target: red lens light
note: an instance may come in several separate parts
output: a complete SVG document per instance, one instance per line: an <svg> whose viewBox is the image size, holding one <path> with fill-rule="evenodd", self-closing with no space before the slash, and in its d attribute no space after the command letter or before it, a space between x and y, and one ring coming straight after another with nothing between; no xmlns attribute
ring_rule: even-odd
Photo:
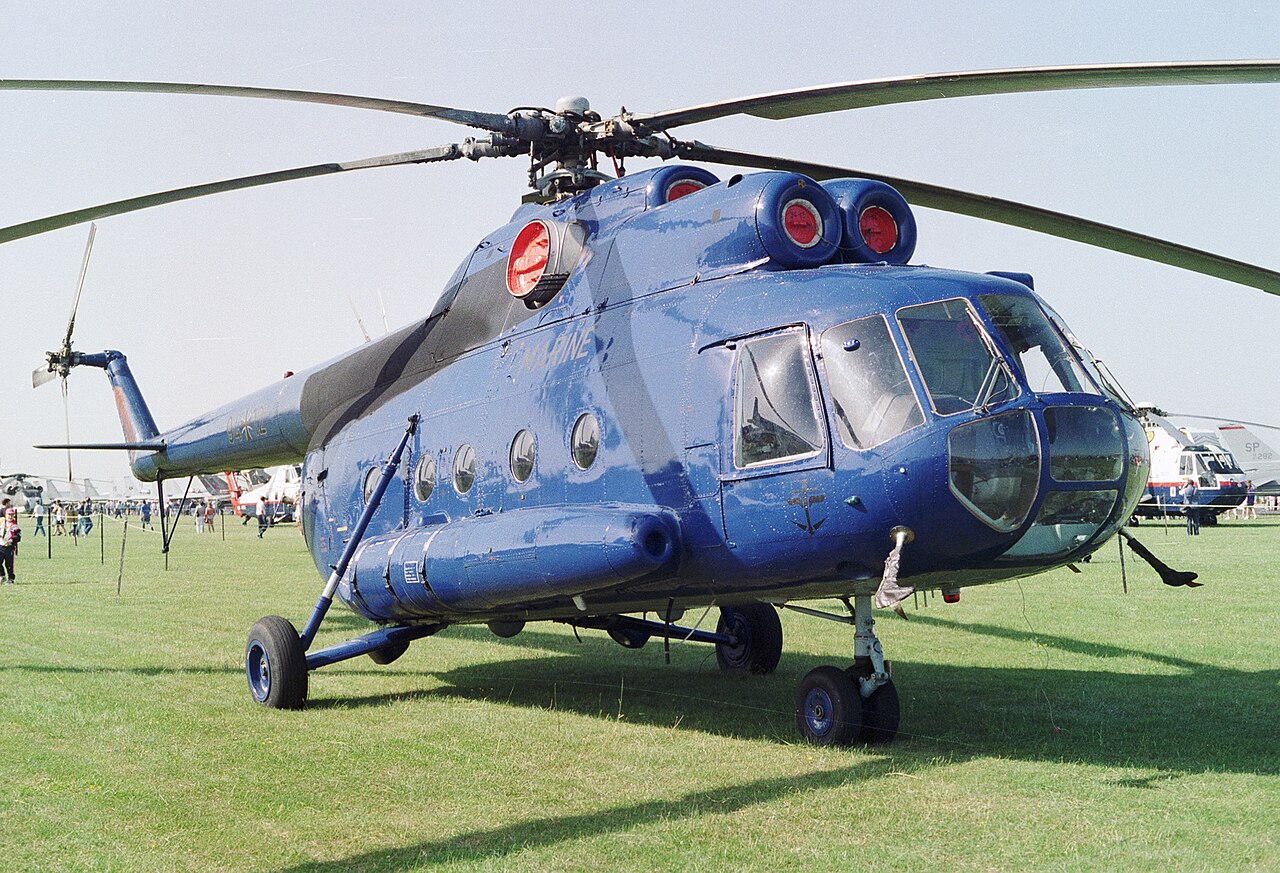
<svg viewBox="0 0 1280 873"><path fill-rule="evenodd" d="M886 254L894 248L898 239L898 226L891 214L880 206L870 206L864 210L859 217L859 230L864 241L869 249L876 254Z"/></svg>
<svg viewBox="0 0 1280 873"><path fill-rule="evenodd" d="M525 226L516 237L509 256L506 277L507 286L510 293L521 298L528 296L533 290L545 271L548 261L550 242L548 229L541 222L535 221Z"/></svg>
<svg viewBox="0 0 1280 873"><path fill-rule="evenodd" d="M701 190L706 187L703 183L693 180L679 180L667 186L665 197L665 202L670 202Z"/></svg>
<svg viewBox="0 0 1280 873"><path fill-rule="evenodd" d="M810 248L820 241L823 229L822 220L816 208L808 200L795 199L788 202L782 209L783 224L786 234L792 242L803 248Z"/></svg>
<svg viewBox="0 0 1280 873"><path fill-rule="evenodd" d="M955 592L953 593L944 593L943 598L944 602L949 604L958 603L960 600L961 596L959 592Z"/></svg>

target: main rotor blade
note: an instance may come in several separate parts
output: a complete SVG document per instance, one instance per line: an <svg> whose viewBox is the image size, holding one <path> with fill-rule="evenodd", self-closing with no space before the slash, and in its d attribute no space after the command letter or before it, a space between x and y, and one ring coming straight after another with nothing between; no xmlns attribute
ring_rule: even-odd
<svg viewBox="0 0 1280 873"><path fill-rule="evenodd" d="M96 232L96 224L91 222L88 238L71 310L69 321L61 352L65 355L71 353L72 343L72 337L76 315L81 297L88 265Z"/></svg>
<svg viewBox="0 0 1280 873"><path fill-rule="evenodd" d="M1259 427L1274 430L1280 430L1280 426L1255 422L1243 421L1245 420L1199 415L1195 415L1172 412L1165 417L1177 417L1191 419L1213 421L1231 424L1243 425L1251 427Z"/></svg>
<svg viewBox="0 0 1280 873"><path fill-rule="evenodd" d="M0 79L0 90L115 92L243 97L312 103L390 112L431 118L495 132L509 132L514 123L505 115L403 101L330 93L286 89L183 83L122 81Z"/></svg>
<svg viewBox="0 0 1280 873"><path fill-rule="evenodd" d="M718 148L699 143L681 143L677 149L678 156L692 160L802 173L818 180L846 177L876 178L894 187L913 205L989 220L1091 245L1258 288L1272 294L1280 295L1280 272L1154 237L1082 218L1021 203L866 171L815 164Z"/></svg>
<svg viewBox="0 0 1280 873"><path fill-rule="evenodd" d="M350 162L330 163L260 174L159 192L46 217L6 227L0 228L0 244L22 238L81 223L88 220L109 217L164 204L240 189L361 169L452 160L463 156L458 145L451 144L434 148L388 155Z"/></svg>
<svg viewBox="0 0 1280 873"><path fill-rule="evenodd" d="M771 93L650 114L630 115L628 121L650 130L663 130L739 114L776 120L828 112L946 98L1059 90L1180 85L1269 83L1280 82L1280 60L1172 62L1108 65L1087 65L989 70L933 74L833 84Z"/></svg>

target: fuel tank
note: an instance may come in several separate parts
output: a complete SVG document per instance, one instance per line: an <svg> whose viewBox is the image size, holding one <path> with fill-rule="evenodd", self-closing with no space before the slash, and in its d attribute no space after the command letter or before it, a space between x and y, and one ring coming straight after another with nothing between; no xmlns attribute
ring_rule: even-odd
<svg viewBox="0 0 1280 873"><path fill-rule="evenodd" d="M385 534L365 541L338 587L338 596L356 611L376 621L445 616L590 594L648 576L675 571L680 551L679 523L673 514L655 506L607 505L538 507L464 519Z"/></svg>

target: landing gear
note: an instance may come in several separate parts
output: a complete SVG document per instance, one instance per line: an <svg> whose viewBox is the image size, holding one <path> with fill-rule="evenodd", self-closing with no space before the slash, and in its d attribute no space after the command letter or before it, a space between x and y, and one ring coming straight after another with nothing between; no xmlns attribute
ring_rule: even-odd
<svg viewBox="0 0 1280 873"><path fill-rule="evenodd" d="M256 622L249 635L246 650L246 670L249 687L255 699L263 705L283 709L300 709L305 705L307 693L307 669L306 656L299 635L291 623L278 616L268 616Z"/></svg>
<svg viewBox="0 0 1280 873"><path fill-rule="evenodd" d="M766 674L774 671L778 665L782 649L782 628L776 609L769 603L754 603L722 608L716 632L736 638L734 643L717 642L715 646L717 661L722 672Z"/></svg>
<svg viewBox="0 0 1280 873"><path fill-rule="evenodd" d="M887 744L896 737L900 722L900 700L896 687L890 677L868 697L862 698L862 728L858 738L860 742L871 744ZM856 665L847 672L855 682L860 682L859 667Z"/></svg>
<svg viewBox="0 0 1280 873"><path fill-rule="evenodd" d="M862 729L863 701L856 683L847 673L836 667L827 665L818 667L808 673L801 682L796 695L797 726L803 738L813 745L848 746L858 738Z"/></svg>
<svg viewBox="0 0 1280 873"><path fill-rule="evenodd" d="M897 736L900 720L900 700L887 668L881 645L873 632L872 598L869 594L854 597L853 615L852 619L798 607L802 612L855 625L855 664L847 670L827 665L814 669L802 680L796 696L797 725L803 738L808 742L820 745L848 745L854 742L873 744L889 743Z"/></svg>

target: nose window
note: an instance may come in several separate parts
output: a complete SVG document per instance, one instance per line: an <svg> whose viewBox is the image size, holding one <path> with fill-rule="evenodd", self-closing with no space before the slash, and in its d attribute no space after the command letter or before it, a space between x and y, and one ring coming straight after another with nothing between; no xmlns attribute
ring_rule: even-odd
<svg viewBox="0 0 1280 873"><path fill-rule="evenodd" d="M949 475L951 489L965 506L979 518L997 530L1006 532L1016 530L1025 521L1037 494L1040 469L1039 443L1031 415L1023 409L958 426L948 435Z"/></svg>
<svg viewBox="0 0 1280 873"><path fill-rule="evenodd" d="M1098 531L1106 521L1116 503L1117 491L1113 490L1053 492L1047 495L1035 522L1013 547L1006 551L1002 558L1040 558L1068 553L1086 544Z"/></svg>
<svg viewBox="0 0 1280 873"><path fill-rule="evenodd" d="M1056 481L1113 481L1120 478L1123 471L1125 450L1117 417L1112 412L1100 407L1050 407L1044 411L1050 450L1050 474Z"/></svg>
<svg viewBox="0 0 1280 873"><path fill-rule="evenodd" d="M799 329L745 341L739 345L735 399L735 463L739 468L797 458L816 453L823 444L821 426L815 411L813 377L808 362L806 334Z"/></svg>

